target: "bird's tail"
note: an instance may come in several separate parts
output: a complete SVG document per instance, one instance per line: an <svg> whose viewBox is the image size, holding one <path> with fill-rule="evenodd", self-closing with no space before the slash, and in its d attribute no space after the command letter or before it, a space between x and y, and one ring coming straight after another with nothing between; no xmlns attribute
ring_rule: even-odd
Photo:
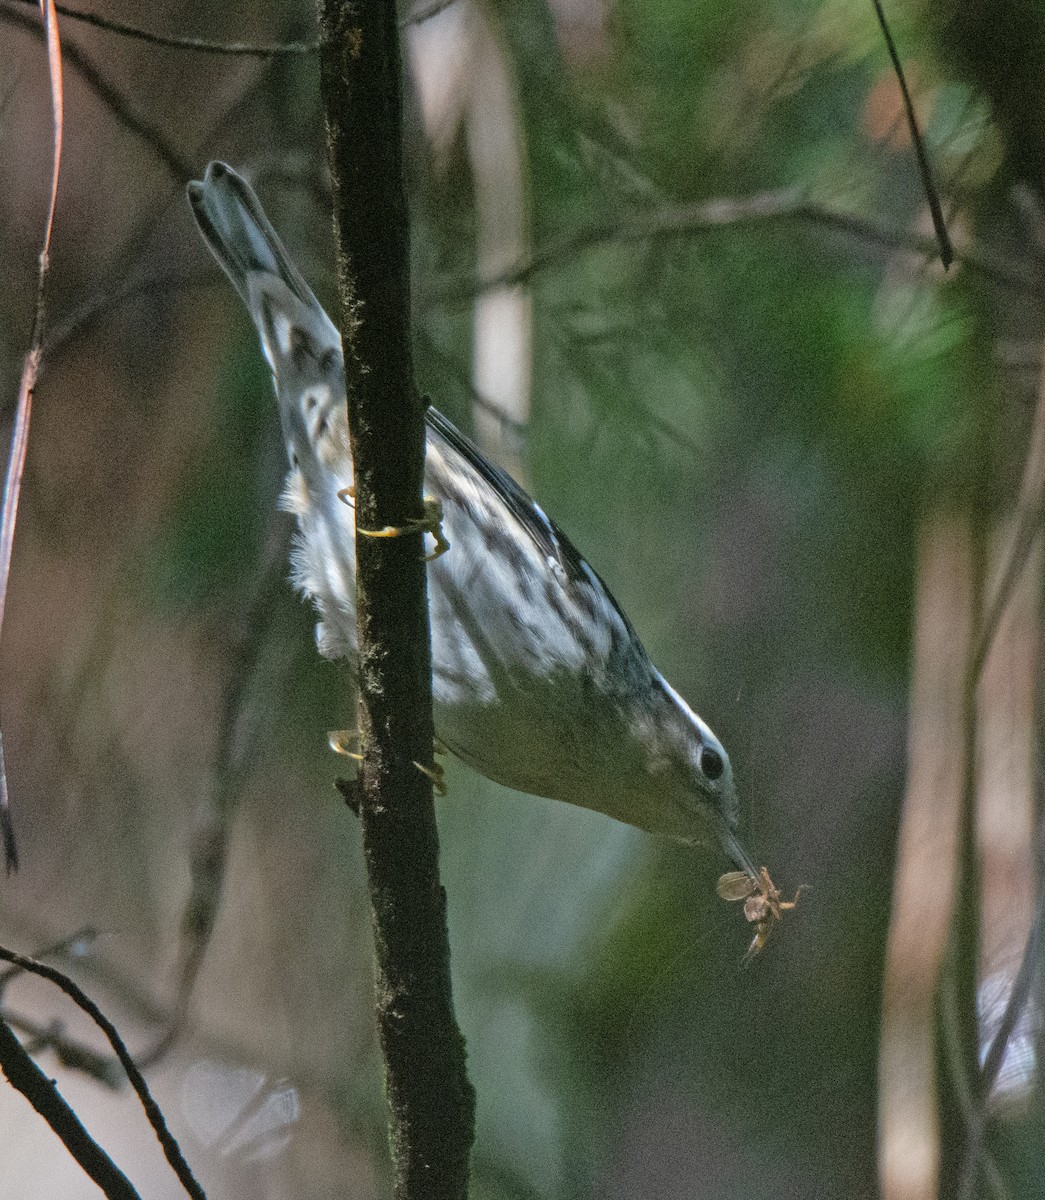
<svg viewBox="0 0 1045 1200"><path fill-rule="evenodd" d="M303 304L318 305L315 297L289 256L267 217L256 195L246 181L225 163L216 161L209 164L202 180L188 183L187 194L192 211L206 243L244 300L250 303L249 281L252 275L275 275Z"/></svg>
<svg viewBox="0 0 1045 1200"><path fill-rule="evenodd" d="M232 168L221 162L211 162L202 181L192 181L186 189L191 209L206 243L248 307L261 336L263 347L274 372L279 376L291 356L300 361L302 348L314 359L329 348L335 350L340 361L340 337L278 237L253 190Z"/></svg>

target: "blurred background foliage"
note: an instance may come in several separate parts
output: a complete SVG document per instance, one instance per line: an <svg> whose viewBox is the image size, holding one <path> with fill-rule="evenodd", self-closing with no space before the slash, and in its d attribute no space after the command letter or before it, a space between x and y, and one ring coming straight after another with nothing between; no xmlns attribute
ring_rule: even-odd
<svg viewBox="0 0 1045 1200"><path fill-rule="evenodd" d="M978 714L954 738L953 703L922 708L916 680L961 677L975 614L1033 469L1042 323L1045 14L1010 2L887 6L960 261L941 270L896 78L869 0L458 0L405 27L408 174L414 225L418 378L434 402L522 479L608 581L663 671L720 734L734 758L748 841L785 891L810 886L760 958L741 968L749 930L715 895L716 851L661 843L588 812L508 793L453 765L439 810L458 1007L480 1100L473 1194L482 1200L960 1195L980 1113L989 1113L971 1195L1038 1197L1045 1168L1036 993L1026 1002L999 1083L984 1097L974 1071L1008 998L1036 901L1038 558L1032 557L1011 656L982 684ZM3 729L23 865L0 894L2 940L32 952L90 926L63 957L143 1052L177 1019L177 1036L150 1077L210 1196L381 1196L387 1187L381 1085L370 1015L369 929L357 828L331 785L343 768L326 747L326 731L351 724L350 674L314 654L310 613L284 582L288 529L276 506L284 460L266 373L245 315L202 249L181 194L216 156L247 172L321 298L334 298L315 56L229 57L149 44L63 17L62 37L111 89L108 98L68 59L66 144L48 313L51 340L36 406L3 643ZM12 404L26 343L50 158L47 77L33 9L3 0L0 60L0 377ZM129 1096L53 1063L45 1061L99 1138L149 1195L175 1194ZM261 43L316 36L308 4L164 4L147 11L153 31ZM18 1097L0 1095L7 1144L0 1176L12 1195L94 1195ZM3 993L6 1015L92 1040L47 992L19 981ZM937 971L952 907L1016 916L1004 939L971 934ZM888 1068L889 1029L922 1029L930 1050L900 1050L900 1074ZM934 572L940 530L950 530L966 573ZM974 748L979 791L947 788ZM903 849L925 776L922 835ZM105 17L142 22L140 6L109 2ZM923 1072L931 1082L905 1110L904 1087ZM995 783L996 825L976 806Z"/></svg>

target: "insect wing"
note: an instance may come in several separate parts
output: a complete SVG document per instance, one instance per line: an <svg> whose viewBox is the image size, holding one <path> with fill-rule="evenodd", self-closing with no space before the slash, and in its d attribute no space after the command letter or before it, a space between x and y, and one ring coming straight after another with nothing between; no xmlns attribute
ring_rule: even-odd
<svg viewBox="0 0 1045 1200"><path fill-rule="evenodd" d="M759 885L746 871L736 871L726 873L719 877L716 886L716 892L721 899L731 902L748 899Z"/></svg>

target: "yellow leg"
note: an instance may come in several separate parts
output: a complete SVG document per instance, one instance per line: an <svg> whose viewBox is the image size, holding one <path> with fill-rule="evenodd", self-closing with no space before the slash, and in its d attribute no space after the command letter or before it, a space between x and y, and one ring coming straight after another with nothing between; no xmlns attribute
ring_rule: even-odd
<svg viewBox="0 0 1045 1200"><path fill-rule="evenodd" d="M328 746L336 753L359 762L363 762L363 754L348 749L346 744L358 742L360 735L358 730L336 730L328 732Z"/></svg>
<svg viewBox="0 0 1045 1200"><path fill-rule="evenodd" d="M336 730L328 732L328 743L333 752L358 762L363 762L363 755L348 748L348 746L359 742L360 734L358 730ZM441 797L448 793L444 770L441 764L434 762L431 768L415 761L413 765L421 772L431 779L435 793ZM445 753L445 748L434 739L433 752L437 754Z"/></svg>
<svg viewBox="0 0 1045 1200"><path fill-rule="evenodd" d="M371 538L394 538L416 533L430 533L436 538L436 546L432 553L424 556L427 562L433 561L447 551L451 546L442 532L442 505L438 499L424 498L424 514L422 518L408 521L396 526L386 526L379 530L364 529L357 526L357 533ZM348 504L354 497L354 488L346 488L338 492L338 497Z"/></svg>
<svg viewBox="0 0 1045 1200"><path fill-rule="evenodd" d="M444 770L440 764L434 763L432 767L428 767L418 762L414 761L413 765L422 773L432 780L434 793L442 798L448 794L448 789L445 779Z"/></svg>

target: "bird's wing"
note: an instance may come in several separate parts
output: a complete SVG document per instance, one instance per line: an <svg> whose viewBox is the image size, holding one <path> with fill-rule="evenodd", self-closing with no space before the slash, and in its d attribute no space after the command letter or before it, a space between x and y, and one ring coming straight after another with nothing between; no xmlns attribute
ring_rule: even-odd
<svg viewBox="0 0 1045 1200"><path fill-rule="evenodd" d="M550 565L555 563L562 573L560 579L568 591L586 595L593 592L612 609L629 633L634 635L630 623L604 582L560 528L510 475L492 462L436 408L429 406L426 415L428 427L461 458L479 479L504 505L539 553ZM448 498L453 499L453 487Z"/></svg>

